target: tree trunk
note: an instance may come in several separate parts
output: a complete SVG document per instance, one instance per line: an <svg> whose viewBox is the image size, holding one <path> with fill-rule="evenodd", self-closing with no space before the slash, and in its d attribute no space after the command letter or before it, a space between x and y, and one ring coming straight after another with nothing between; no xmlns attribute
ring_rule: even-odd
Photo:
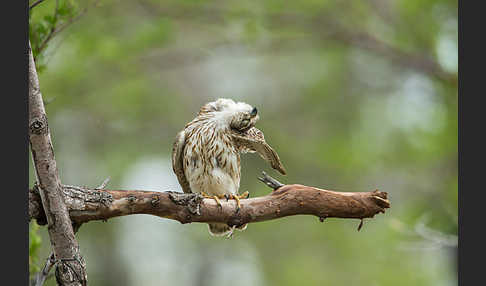
<svg viewBox="0 0 486 286"><path fill-rule="evenodd" d="M54 254L56 267L56 278L58 285L87 285L86 265L79 251L79 247L74 234L73 228L63 196L61 183L59 178L45 110L40 89L34 60L31 47L29 41L29 49L28 53L29 59L29 141L37 180L37 184L48 225L48 231L52 248Z"/></svg>

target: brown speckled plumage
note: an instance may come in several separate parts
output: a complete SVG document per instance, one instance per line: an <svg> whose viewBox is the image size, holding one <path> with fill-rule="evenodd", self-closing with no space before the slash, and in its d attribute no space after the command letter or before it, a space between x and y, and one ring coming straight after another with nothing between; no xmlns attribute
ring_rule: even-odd
<svg viewBox="0 0 486 286"><path fill-rule="evenodd" d="M285 171L276 152L266 143L262 132L253 126L259 118L256 109L245 103L239 102L237 103L229 99L220 99L202 106L197 116L178 133L173 148L172 159L173 169L185 193L199 193L204 192L209 195L238 194L240 182L240 153L257 152L264 159L270 162L273 168L285 175ZM228 225L221 224L209 224L210 233L217 235L223 235L231 230ZM239 227L245 229L246 225Z"/></svg>

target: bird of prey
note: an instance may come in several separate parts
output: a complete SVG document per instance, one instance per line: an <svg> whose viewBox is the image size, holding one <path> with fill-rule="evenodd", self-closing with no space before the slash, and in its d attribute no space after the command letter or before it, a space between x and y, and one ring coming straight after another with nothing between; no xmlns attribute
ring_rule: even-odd
<svg viewBox="0 0 486 286"><path fill-rule="evenodd" d="M245 192L241 195L239 194L240 178L240 153L252 153L256 152L275 169L285 176L286 172L277 154L265 141L263 132L254 127L258 119L257 108L253 107L246 103L221 98L203 105L195 118L185 125L184 129L177 134L172 151L172 163L174 171L182 188L185 193L198 193L207 198L212 198L221 206L220 199L224 198L236 200L237 206L236 212L240 209L240 199L248 198L249 193ZM235 226L231 227L224 223L208 223L210 234L218 236L226 235L230 237L233 233ZM236 226L239 230L246 229L247 224Z"/></svg>

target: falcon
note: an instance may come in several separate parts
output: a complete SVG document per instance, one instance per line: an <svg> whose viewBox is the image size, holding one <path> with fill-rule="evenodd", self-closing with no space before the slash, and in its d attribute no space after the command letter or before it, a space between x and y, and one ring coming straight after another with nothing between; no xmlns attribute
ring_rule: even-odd
<svg viewBox="0 0 486 286"><path fill-rule="evenodd" d="M230 99L221 98L203 105L195 118L185 125L184 129L177 134L172 151L172 166L184 193L197 193L207 198L212 198L221 206L220 199L226 198L226 200L233 199L237 201L236 212L240 210L240 199L245 199L249 197L249 192L239 193L241 172L240 163L240 154L257 152L262 158L270 163L272 167L285 176L286 172L277 154L266 142L262 131L254 127L259 117L257 108L242 102L236 102ZM226 235L231 237L235 228L242 230L246 229L247 224L231 227L224 223L208 223L210 234L218 236Z"/></svg>

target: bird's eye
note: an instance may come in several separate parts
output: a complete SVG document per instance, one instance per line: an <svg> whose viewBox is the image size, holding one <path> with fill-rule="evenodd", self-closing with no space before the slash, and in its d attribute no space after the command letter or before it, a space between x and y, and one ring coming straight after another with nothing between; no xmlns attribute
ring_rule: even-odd
<svg viewBox="0 0 486 286"><path fill-rule="evenodd" d="M247 125L251 122L250 121L249 119L243 119L242 122L242 126L245 126L243 127L249 126Z"/></svg>

